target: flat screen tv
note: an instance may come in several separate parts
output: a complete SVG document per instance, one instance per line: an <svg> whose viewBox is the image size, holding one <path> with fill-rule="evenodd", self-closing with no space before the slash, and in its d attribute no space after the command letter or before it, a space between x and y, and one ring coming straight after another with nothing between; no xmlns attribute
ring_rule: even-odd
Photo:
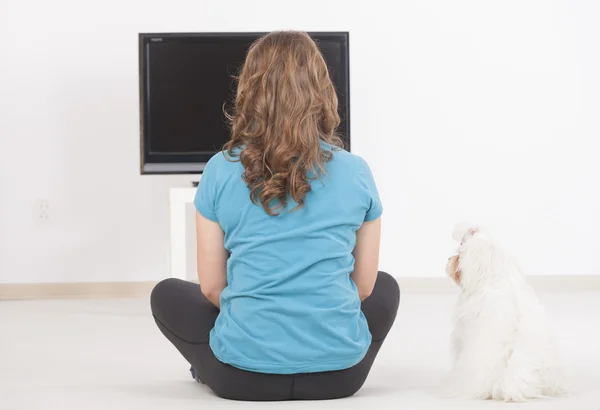
<svg viewBox="0 0 600 410"><path fill-rule="evenodd" d="M231 135L223 110L224 105L231 107L235 94L236 84L233 76L238 74L250 45L264 33L141 33L139 37L141 174L190 174L201 173L207 161L220 150ZM346 149L350 150L349 69L349 36L347 32L317 32L309 33L319 46L328 65L331 77L338 94L341 123L338 131L344 140Z"/></svg>

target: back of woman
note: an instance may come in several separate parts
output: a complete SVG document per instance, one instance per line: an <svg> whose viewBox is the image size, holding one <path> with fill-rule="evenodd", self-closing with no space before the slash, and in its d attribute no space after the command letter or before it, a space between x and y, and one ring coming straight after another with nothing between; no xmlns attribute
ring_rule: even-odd
<svg viewBox="0 0 600 410"><path fill-rule="evenodd" d="M367 323L361 311L356 286L350 277L354 264L352 253L356 240L356 232L364 222L378 218L382 210L369 170L361 159L324 143L322 149L332 152L332 159L325 164L325 171L320 180L311 180L311 190L305 196L306 206L290 211L297 203L291 203L276 216L271 216L259 205L253 204L248 198L248 189L240 177L243 169L239 162L229 162L222 153L210 160L195 202L198 211L207 218L219 222L225 233L225 246L231 253L227 263L227 286L221 294L221 312L211 335L211 347L219 359L244 369L272 373L299 373L343 369L358 363L364 356L371 341Z"/></svg>
<svg viewBox="0 0 600 410"><path fill-rule="evenodd" d="M353 394L362 385L378 350L395 318L399 295L395 281L388 275L377 271L382 206L369 167L362 159L343 150L334 129L339 125L336 95L325 63L316 45L307 34L299 32L279 32L266 35L251 47L239 78L234 111L230 114L232 137L222 152L214 156L206 166L195 199L197 212L199 289L193 290L187 282L168 280L159 284L153 293L153 312L159 327L189 361L195 376L205 382L222 397L253 400L309 399L343 397ZM296 377L301 374L355 381L328 391L308 379L308 389L300 395ZM174 307L170 301L187 297L198 310L198 322L187 325L181 318L189 309ZM233 376L254 388L225 387L225 373L230 384ZM277 376L276 382L261 383L262 376ZM367 302L376 296L382 300L373 299L371 313ZM232 369L239 369L235 375L229 374ZM230 366L226 372L220 366Z"/></svg>

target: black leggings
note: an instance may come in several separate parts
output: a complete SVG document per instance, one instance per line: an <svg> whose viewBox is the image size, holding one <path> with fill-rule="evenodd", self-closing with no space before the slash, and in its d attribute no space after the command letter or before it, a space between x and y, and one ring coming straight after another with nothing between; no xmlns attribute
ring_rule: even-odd
<svg viewBox="0 0 600 410"><path fill-rule="evenodd" d="M218 309L202 295L198 284L172 278L164 280L155 286L151 296L151 307L154 318L160 330L197 372L197 376L220 397L235 400L256 401L311 400L336 399L353 395L360 389L365 381L377 354L395 319L399 305L400 293L398 285L394 278L387 273L379 272L372 295L362 303L362 309L367 319L372 338L372 342L364 359L356 365L348 369L337 371L288 375L256 373L242 370L220 362L214 355L209 346L209 334L219 313Z"/></svg>

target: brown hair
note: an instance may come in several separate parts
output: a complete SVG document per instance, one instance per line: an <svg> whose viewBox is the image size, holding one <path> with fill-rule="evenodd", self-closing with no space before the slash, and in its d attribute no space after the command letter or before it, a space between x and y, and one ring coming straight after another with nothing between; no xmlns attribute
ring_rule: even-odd
<svg viewBox="0 0 600 410"><path fill-rule="evenodd" d="M323 57L314 41L304 32L286 31L270 33L256 41L250 48L238 79L237 92L232 116L228 115L231 125L231 138L224 147L230 157L238 157L244 168L243 179L249 188L251 201L260 204L269 215L278 215L287 205L289 196L298 204L295 209L303 206L306 194L311 190L310 181L324 174L324 163L332 159L331 151L321 149L320 141L324 141L338 147L343 146L335 131L340 122L337 97Z"/></svg>

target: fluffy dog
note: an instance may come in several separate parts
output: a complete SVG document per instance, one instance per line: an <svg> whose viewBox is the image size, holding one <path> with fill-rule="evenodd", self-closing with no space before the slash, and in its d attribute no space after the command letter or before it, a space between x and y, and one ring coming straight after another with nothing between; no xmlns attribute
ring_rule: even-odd
<svg viewBox="0 0 600 410"><path fill-rule="evenodd" d="M499 247L480 228L466 224L459 224L454 228L453 236L460 244L457 255L449 258L446 269L447 273L462 289L455 309L452 339L453 367L444 384L443 393L448 396L479 399L490 399L520 402L543 397L556 396L566 393L565 381L558 363L543 307L529 285L512 255Z"/></svg>

